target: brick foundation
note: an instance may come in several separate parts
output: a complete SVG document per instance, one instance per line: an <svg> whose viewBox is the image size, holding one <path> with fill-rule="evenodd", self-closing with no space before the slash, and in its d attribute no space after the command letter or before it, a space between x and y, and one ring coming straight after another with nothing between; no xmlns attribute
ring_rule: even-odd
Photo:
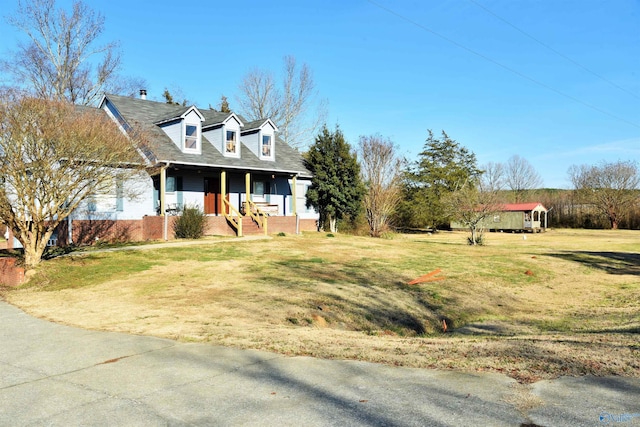
<svg viewBox="0 0 640 427"><path fill-rule="evenodd" d="M147 216L140 220L74 220L72 226L74 245L89 245L99 242L115 242L160 240L164 239L164 217L158 216ZM236 231L229 224L224 216L206 216L205 235L236 236ZM296 216L269 216L268 221L268 234L276 234L282 232L289 234L296 234ZM258 228L250 217L242 217L244 235L263 234L262 229ZM65 220L58 226L58 245L63 246L68 244L68 224ZM299 231L317 231L317 220L310 219L299 219ZM175 239L173 225L177 217L169 216L167 220L167 236L169 240Z"/></svg>
<svg viewBox="0 0 640 427"><path fill-rule="evenodd" d="M0 282L2 285L15 287L18 286L24 282L25 275L25 271L23 267L16 266L17 258L0 258Z"/></svg>
<svg viewBox="0 0 640 427"><path fill-rule="evenodd" d="M318 231L318 227L317 220L313 219L301 219L300 222L300 232L305 231Z"/></svg>

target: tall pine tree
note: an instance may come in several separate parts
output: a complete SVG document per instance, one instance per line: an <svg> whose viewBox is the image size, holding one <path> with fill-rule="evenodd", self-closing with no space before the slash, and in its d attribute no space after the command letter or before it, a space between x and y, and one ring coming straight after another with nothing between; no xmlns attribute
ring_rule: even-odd
<svg viewBox="0 0 640 427"><path fill-rule="evenodd" d="M407 225L417 227L427 227L436 228L448 225L450 219L448 210L443 202L447 196L463 187L465 183L474 181L483 173L477 166L475 154L452 139L443 130L441 138L436 138L430 129L423 150L419 155L418 160L408 165L404 175L404 182L405 200L400 210L401 219Z"/></svg>
<svg viewBox="0 0 640 427"><path fill-rule="evenodd" d="M315 143L311 146L306 155L306 166L313 174L312 184L307 193L307 206L316 208L320 215L319 225L322 230L328 227L331 232L337 232L337 220L355 217L361 208L364 189L360 176L360 168L356 158L338 126L333 133L325 125L315 139Z"/></svg>

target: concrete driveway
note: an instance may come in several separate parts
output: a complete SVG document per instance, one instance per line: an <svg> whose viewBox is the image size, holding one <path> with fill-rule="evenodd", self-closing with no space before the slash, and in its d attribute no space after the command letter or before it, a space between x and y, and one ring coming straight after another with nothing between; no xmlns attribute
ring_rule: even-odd
<svg viewBox="0 0 640 427"><path fill-rule="evenodd" d="M467 374L445 371L399 368L353 361L331 361L302 357L289 357L265 352L240 350L204 344L177 343L171 340L71 328L31 317L15 307L0 301L0 425L5 426L138 426L272 426L519 426L524 425L557 426L640 425L640 383L639 379L581 377L539 382L531 386L524 386L505 376L496 374Z"/></svg>

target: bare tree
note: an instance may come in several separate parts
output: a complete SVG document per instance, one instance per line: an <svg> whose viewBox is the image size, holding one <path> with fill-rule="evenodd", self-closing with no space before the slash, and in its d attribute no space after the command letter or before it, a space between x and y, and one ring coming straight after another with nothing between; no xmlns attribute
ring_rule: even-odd
<svg viewBox="0 0 640 427"><path fill-rule="evenodd" d="M481 166L481 168L483 171L481 178L482 185L484 189L492 191L499 191L503 189L505 185L505 169L504 164L500 163L489 162Z"/></svg>
<svg viewBox="0 0 640 427"><path fill-rule="evenodd" d="M458 189L445 197L444 203L451 217L456 220L469 229L471 235L468 242L472 245L481 244L486 219L492 216L500 210L499 195L499 189L488 187L486 182L481 181L476 184L472 181L467 181Z"/></svg>
<svg viewBox="0 0 640 427"><path fill-rule="evenodd" d="M537 189L543 187L543 181L539 174L527 160L515 154L514 156L510 157L505 166L505 182L508 188L513 191L514 197L516 203L523 202L522 198L527 191Z"/></svg>
<svg viewBox="0 0 640 427"><path fill-rule="evenodd" d="M245 76L239 86L239 93L237 100L241 114L250 120L255 120L268 118L272 119L279 128L282 139L294 148L300 148L310 143L326 117L326 108L323 102L317 103L318 110L314 114L310 114L310 109L314 106L316 96L315 85L311 71L307 64L298 67L295 58L287 55L284 59L284 72L282 88L279 88L273 73L269 71L254 69Z"/></svg>
<svg viewBox="0 0 640 427"><path fill-rule="evenodd" d="M371 236L378 237L388 228L391 218L402 198L401 179L401 172L402 164L397 154L395 144L390 140L378 135L360 137L358 150L362 179L366 188L363 201Z"/></svg>
<svg viewBox="0 0 640 427"><path fill-rule="evenodd" d="M0 188L0 222L9 227L24 247L24 263L30 269L39 263L48 241L58 224L79 206L81 202L96 194L117 193L117 181L124 182L136 173L140 173L141 159L138 148L142 148L140 142L126 137L102 111L84 107L75 107L65 102L10 96L0 98L0 174L2 181Z"/></svg>
<svg viewBox="0 0 640 427"><path fill-rule="evenodd" d="M279 91L276 87L275 79L273 73L255 68L245 75L239 87L240 93L237 100L241 114L250 120L257 120L265 118L272 118L273 121L279 118L279 107L281 103L280 98L281 96Z"/></svg>
<svg viewBox="0 0 640 427"><path fill-rule="evenodd" d="M8 22L26 34L28 38L27 43L20 43L12 58L1 63L3 69L9 73L18 86L29 87L35 97L56 100L65 100L75 104L88 105L95 104L103 92L126 93L131 92L131 86L140 84L140 81L122 79L116 74L122 61L115 42L99 45L97 43L104 30L104 17L91 9L82 1L74 1L71 13L56 8L55 0L18 0L18 10L8 18Z"/></svg>
<svg viewBox="0 0 640 427"><path fill-rule="evenodd" d="M583 165L570 167L568 173L580 199L587 203L593 204L597 210L609 220L612 229L617 229L620 221L629 211L640 203L640 197L637 191L640 187L640 173L637 163L632 161L620 161L611 163L604 162L599 165Z"/></svg>

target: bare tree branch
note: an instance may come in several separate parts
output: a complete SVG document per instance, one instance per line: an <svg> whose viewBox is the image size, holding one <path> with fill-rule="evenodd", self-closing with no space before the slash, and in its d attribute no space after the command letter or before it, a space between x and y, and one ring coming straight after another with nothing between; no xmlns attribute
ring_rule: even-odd
<svg viewBox="0 0 640 427"><path fill-rule="evenodd" d="M104 29L104 17L91 9L81 1L74 1L70 14L56 7L55 0L18 0L18 11L7 19L9 23L25 33L28 37L28 42L19 44L12 58L2 62L2 68L10 74L18 85L24 87L28 86L36 97L55 100L65 100L75 104L88 105L95 104L103 92L121 93L132 91L128 83L134 83L119 78L117 72L121 64L121 59L117 43L113 42L102 45L96 44Z"/></svg>
<svg viewBox="0 0 640 427"><path fill-rule="evenodd" d="M301 148L309 144L326 118L326 101L315 102L316 95L315 86L311 70L306 63L298 68L295 57L287 55L284 59L284 72L281 90L277 85L275 76L269 71L257 69L250 71L243 79L239 87L239 95L236 100L241 114L250 120L256 120L270 118L279 128L281 138L294 148ZM316 104L317 110L311 114L310 109Z"/></svg>
<svg viewBox="0 0 640 427"><path fill-rule="evenodd" d="M640 187L640 173L637 163L632 161L620 161L612 163L603 162L599 165L583 165L570 167L568 174L579 196L584 202L593 204L599 212L609 220L612 229L617 229L620 221L632 208L640 203L640 199L637 191Z"/></svg>
<svg viewBox="0 0 640 427"><path fill-rule="evenodd" d="M143 142L127 138L102 111L89 108L73 107L65 102L7 96L0 99L0 174L3 180L0 190L0 222L11 228L25 249L25 265L32 267L39 262L48 240L58 224L79 206L85 200L93 195L116 191L116 178L124 180L139 172L143 167L138 149L142 148Z"/></svg>
<svg viewBox="0 0 640 427"><path fill-rule="evenodd" d="M480 183L484 191L499 191L503 189L505 185L505 166L501 163L488 162L480 168L483 170Z"/></svg>
<svg viewBox="0 0 640 427"><path fill-rule="evenodd" d="M507 162L505 169L505 182L508 188L513 191L515 202L518 203L523 201L522 199L527 190L532 190L540 188L543 186L543 181L539 174L527 160L517 155L513 155Z"/></svg>
<svg viewBox="0 0 640 427"><path fill-rule="evenodd" d="M498 197L498 191L494 189L483 189L481 185L477 186L471 181L467 181L461 188L445 197L445 205L451 217L459 222L470 230L471 236L469 240L470 244L475 245L482 241L481 237L484 229L485 220L495 214L500 209L500 205Z"/></svg>
<svg viewBox="0 0 640 427"><path fill-rule="evenodd" d="M401 177L402 161L397 155L395 143L378 135L372 136L360 136L358 152L361 168L362 179L366 188L363 200L371 236L378 237L390 226L390 220L402 198Z"/></svg>

